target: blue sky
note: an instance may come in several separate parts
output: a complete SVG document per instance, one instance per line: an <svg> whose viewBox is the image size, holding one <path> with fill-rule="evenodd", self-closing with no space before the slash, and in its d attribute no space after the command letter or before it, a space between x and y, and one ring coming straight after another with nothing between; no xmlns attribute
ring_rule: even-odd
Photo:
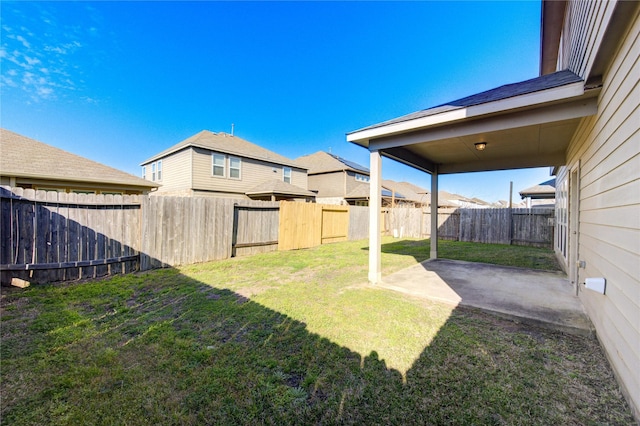
<svg viewBox="0 0 640 426"><path fill-rule="evenodd" d="M345 141L347 132L488 89L537 76L539 60L540 2L535 1L399 2L1 2L1 127L138 175L140 162L202 130L231 132L233 122L236 135L293 159L323 149L368 166L368 151ZM510 181L514 181L514 201L518 201L517 191L549 179L549 168L441 176L440 189L490 201L508 198ZM409 181L429 189L430 176L386 159L383 165L383 178Z"/></svg>

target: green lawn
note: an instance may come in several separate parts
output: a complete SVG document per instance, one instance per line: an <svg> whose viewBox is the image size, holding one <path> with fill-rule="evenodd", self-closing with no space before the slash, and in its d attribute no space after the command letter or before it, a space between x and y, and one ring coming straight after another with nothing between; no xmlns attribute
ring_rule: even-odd
<svg viewBox="0 0 640 426"><path fill-rule="evenodd" d="M596 340L557 333L504 320L485 313L422 301L366 284L368 244L362 241L328 245L306 250L273 253L119 277L101 281L33 286L24 290L3 288L1 303L1 423L17 425L272 424L633 424L633 419ZM467 260L496 261L509 254L507 264L552 269L553 254L544 250L514 247L475 245L441 242L440 255ZM428 241L383 239L383 275L424 260L429 251Z"/></svg>

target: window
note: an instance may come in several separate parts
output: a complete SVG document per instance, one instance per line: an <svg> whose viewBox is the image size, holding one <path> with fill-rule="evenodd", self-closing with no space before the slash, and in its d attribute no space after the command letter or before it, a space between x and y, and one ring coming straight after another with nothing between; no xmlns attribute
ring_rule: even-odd
<svg viewBox="0 0 640 426"><path fill-rule="evenodd" d="M283 170L283 181L287 183L291 183L291 175L292 171L291 168L287 167L284 167Z"/></svg>
<svg viewBox="0 0 640 426"><path fill-rule="evenodd" d="M567 237L569 225L568 214L568 180L566 176L561 179L558 179L557 186L557 196L555 208L556 230L555 234L556 242L556 248L561 252L563 257L567 260Z"/></svg>
<svg viewBox="0 0 640 426"><path fill-rule="evenodd" d="M142 166L142 178L145 179L146 179L146 166Z"/></svg>
<svg viewBox="0 0 640 426"><path fill-rule="evenodd" d="M241 177L241 162L240 158L233 157L229 157L229 177L233 179L240 179Z"/></svg>
<svg viewBox="0 0 640 426"><path fill-rule="evenodd" d="M212 154L212 172L213 176L224 177L225 177L225 156L220 154L214 154L216 153Z"/></svg>
<svg viewBox="0 0 640 426"><path fill-rule="evenodd" d="M369 176L357 173L355 175L355 180L361 182L368 182L370 181L370 177Z"/></svg>
<svg viewBox="0 0 640 426"><path fill-rule="evenodd" d="M152 179L150 180L155 181L156 179L156 163L152 163L152 172L151 170Z"/></svg>
<svg viewBox="0 0 640 426"><path fill-rule="evenodd" d="M162 180L162 160L159 160L157 163L157 180L160 181Z"/></svg>

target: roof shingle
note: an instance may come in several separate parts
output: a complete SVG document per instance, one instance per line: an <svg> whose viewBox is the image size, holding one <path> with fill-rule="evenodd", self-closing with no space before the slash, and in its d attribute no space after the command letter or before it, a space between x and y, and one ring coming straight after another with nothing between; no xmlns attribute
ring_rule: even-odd
<svg viewBox="0 0 640 426"><path fill-rule="evenodd" d="M230 135L222 132L216 133L206 130L204 130L196 134L163 151L144 161L141 165L147 164L188 147L196 147L218 152L231 154L240 157L255 159L275 164L288 166L305 169L305 167L292 160L260 146L233 135Z"/></svg>
<svg viewBox="0 0 640 426"><path fill-rule="evenodd" d="M351 132L349 134L421 118L454 110L492 102L526 94L554 88L583 81L579 76L568 70L563 70L553 73L515 83L505 85L433 107L405 115Z"/></svg>
<svg viewBox="0 0 640 426"><path fill-rule="evenodd" d="M369 169L366 167L333 154L322 151L318 151L318 152L297 158L296 161L308 168L308 174L313 174L326 173L338 171L348 170L369 175Z"/></svg>
<svg viewBox="0 0 640 426"><path fill-rule="evenodd" d="M133 175L38 141L5 129L0 129L0 174L6 176L64 181L116 184L150 188L154 188L160 185Z"/></svg>

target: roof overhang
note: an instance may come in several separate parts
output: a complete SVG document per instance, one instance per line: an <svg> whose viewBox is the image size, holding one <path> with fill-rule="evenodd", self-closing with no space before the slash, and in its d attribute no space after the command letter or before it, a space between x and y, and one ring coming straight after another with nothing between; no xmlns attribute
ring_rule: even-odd
<svg viewBox="0 0 640 426"><path fill-rule="evenodd" d="M71 176L64 176L45 174L39 174L8 172L0 172L0 176L14 177L18 180L27 181L41 185L51 185L55 184L66 185L92 185L98 187L114 187L114 186L126 188L144 189L149 190L162 186L154 182L148 181L148 183L141 179L135 181L129 182L123 180L103 179L89 176L80 178Z"/></svg>
<svg viewBox="0 0 640 426"><path fill-rule="evenodd" d="M599 88L586 90L582 80L568 84L471 106L450 109L443 112L366 128L347 134L347 140L417 169L432 173L437 169L440 174L550 166L557 166L565 164L566 149L581 119L596 113ZM475 150L476 142L486 142L486 149L482 151Z"/></svg>
<svg viewBox="0 0 640 426"><path fill-rule="evenodd" d="M540 52L540 75L550 74L557 70L557 66L560 42L566 7L566 0L543 0L541 3L541 29Z"/></svg>

